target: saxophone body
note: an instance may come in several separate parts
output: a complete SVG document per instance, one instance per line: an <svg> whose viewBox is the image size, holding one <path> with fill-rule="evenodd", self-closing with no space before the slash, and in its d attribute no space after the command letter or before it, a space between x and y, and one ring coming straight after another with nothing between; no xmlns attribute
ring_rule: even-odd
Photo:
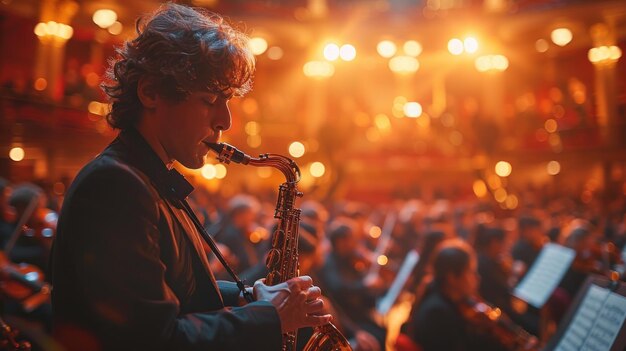
<svg viewBox="0 0 626 351"><path fill-rule="evenodd" d="M303 194L297 190L297 184L300 179L300 169L294 161L284 156L275 154L262 154L257 158L250 157L232 146L224 143L214 144L206 144L217 153L219 161L226 164L232 162L259 167L273 167L279 170L285 177L286 181L279 186L279 192L274 216L278 221L277 228L273 235L271 248L267 255L266 264L269 271L265 281L267 285L276 285L299 275L298 250L300 211L295 205L296 199ZM331 322L315 328L313 336L309 340L303 350L308 351L352 351L351 346L343 335ZM283 351L295 351L297 344L297 332L283 333Z"/></svg>

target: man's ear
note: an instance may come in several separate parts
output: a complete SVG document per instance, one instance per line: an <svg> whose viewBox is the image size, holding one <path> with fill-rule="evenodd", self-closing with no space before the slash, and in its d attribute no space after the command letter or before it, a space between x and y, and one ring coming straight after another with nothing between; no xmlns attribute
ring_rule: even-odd
<svg viewBox="0 0 626 351"><path fill-rule="evenodd" d="M143 77L139 79L137 90L137 94L139 99L144 107L148 109L154 108L156 107L157 93L156 85L153 79L147 77Z"/></svg>

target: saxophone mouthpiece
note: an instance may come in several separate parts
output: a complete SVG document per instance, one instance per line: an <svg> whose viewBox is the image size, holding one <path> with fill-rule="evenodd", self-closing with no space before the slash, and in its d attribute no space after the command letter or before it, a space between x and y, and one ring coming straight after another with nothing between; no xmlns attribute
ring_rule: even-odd
<svg viewBox="0 0 626 351"><path fill-rule="evenodd" d="M207 146L217 154L217 159L221 162L227 164L231 162L247 165L250 161L251 157L233 146L226 143L214 143L203 141Z"/></svg>

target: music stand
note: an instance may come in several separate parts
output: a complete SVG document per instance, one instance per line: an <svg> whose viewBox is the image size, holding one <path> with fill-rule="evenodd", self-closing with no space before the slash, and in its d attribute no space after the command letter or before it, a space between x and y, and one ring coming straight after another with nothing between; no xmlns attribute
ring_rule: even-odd
<svg viewBox="0 0 626 351"><path fill-rule="evenodd" d="M623 351L626 346L626 327L624 323L626 316L626 285L622 282L597 275L593 275L588 277L573 301L555 333L546 346L543 351L570 351L580 350L603 351Z"/></svg>

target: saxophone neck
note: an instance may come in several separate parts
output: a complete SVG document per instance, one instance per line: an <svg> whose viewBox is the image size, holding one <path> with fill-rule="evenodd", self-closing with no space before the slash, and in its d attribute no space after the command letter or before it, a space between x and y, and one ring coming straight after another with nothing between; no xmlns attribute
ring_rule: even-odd
<svg viewBox="0 0 626 351"><path fill-rule="evenodd" d="M282 172L286 179L287 183L295 184L300 181L301 175L298 165L294 161L287 157L276 154L262 154L257 158L252 157L233 146L226 143L212 143L203 141L207 146L217 154L218 161L222 163L229 164L231 161L236 163L258 167L272 167L277 169Z"/></svg>

